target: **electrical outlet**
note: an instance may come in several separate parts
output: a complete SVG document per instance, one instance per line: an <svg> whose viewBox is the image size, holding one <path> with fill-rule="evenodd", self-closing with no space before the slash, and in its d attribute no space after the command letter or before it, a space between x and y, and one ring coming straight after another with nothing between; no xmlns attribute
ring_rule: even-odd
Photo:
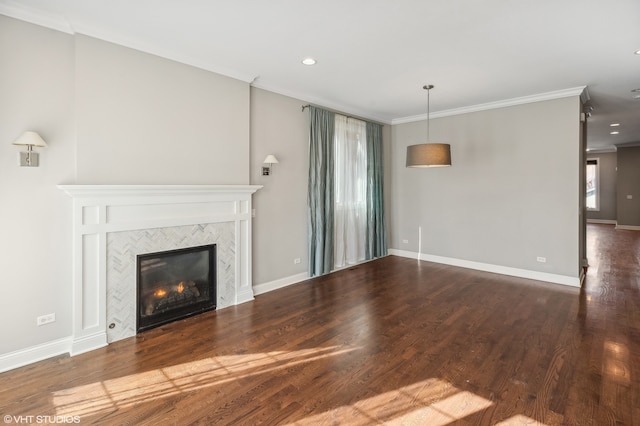
<svg viewBox="0 0 640 426"><path fill-rule="evenodd" d="M294 260L294 264L299 264L301 263L301 259L299 258L295 258Z"/></svg>
<svg viewBox="0 0 640 426"><path fill-rule="evenodd" d="M543 257L538 256L536 260L541 263L546 263L546 259L547 258Z"/></svg>
<svg viewBox="0 0 640 426"><path fill-rule="evenodd" d="M36 322L38 326L41 326L50 323L55 322L55 313L50 313L52 314L49 314L37 317Z"/></svg>
<svg viewBox="0 0 640 426"><path fill-rule="evenodd" d="M404 239L403 238L402 243L407 244L409 243L409 240L408 239Z"/></svg>

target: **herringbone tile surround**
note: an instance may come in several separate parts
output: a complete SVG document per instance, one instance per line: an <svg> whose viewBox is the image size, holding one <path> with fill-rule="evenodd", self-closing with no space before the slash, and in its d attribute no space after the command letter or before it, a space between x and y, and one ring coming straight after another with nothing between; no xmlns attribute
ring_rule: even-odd
<svg viewBox="0 0 640 426"><path fill-rule="evenodd" d="M107 233L107 323L116 325L106 330L109 343L136 335L136 255L217 243L217 309L233 305L235 275L234 271L235 257L236 259L234 222L215 223Z"/></svg>

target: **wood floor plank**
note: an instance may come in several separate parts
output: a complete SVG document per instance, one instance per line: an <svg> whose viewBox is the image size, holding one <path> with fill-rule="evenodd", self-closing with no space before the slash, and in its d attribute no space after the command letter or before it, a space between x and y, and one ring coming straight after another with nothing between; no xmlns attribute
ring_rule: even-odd
<svg viewBox="0 0 640 426"><path fill-rule="evenodd" d="M590 264L584 286L580 289L391 256L258 296L254 301L169 324L73 358L61 356L0 374L0 414L15 416L79 416L81 424L180 425L184 424L223 425L411 424L432 426L456 424L481 425L531 424L550 425L640 425L640 232L616 230L610 225L589 225L587 235Z"/></svg>

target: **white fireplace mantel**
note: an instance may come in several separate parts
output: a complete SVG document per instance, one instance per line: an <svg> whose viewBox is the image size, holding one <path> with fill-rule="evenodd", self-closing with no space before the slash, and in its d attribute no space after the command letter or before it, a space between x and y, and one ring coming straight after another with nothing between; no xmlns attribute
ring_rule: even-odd
<svg viewBox="0 0 640 426"><path fill-rule="evenodd" d="M251 195L262 187L257 185L61 185L57 187L73 198L73 327L70 354L75 355L107 345L107 240L110 233L158 229L172 229L183 226L231 223L233 228L229 251L232 255L232 270L229 275L231 282L226 284L230 290L224 302L227 306L239 304L253 299L251 271Z"/></svg>

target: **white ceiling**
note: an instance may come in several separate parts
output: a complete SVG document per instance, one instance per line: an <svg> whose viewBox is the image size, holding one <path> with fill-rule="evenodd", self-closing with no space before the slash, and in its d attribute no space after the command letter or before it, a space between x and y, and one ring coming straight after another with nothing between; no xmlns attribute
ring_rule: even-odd
<svg viewBox="0 0 640 426"><path fill-rule="evenodd" d="M634 0L316 0L23 0L0 0L0 14L71 33L80 33L169 58L249 82L255 86L389 124L407 121L426 114L426 84L436 85L430 93L432 118L447 111L522 98L535 99L586 85L594 108L588 126L588 145L593 149L609 149L615 145L640 142L640 99L633 99L632 89L640 88L640 46L640 1ZM300 61L309 55L318 60L315 66L303 66ZM618 122L620 135L610 135L612 122Z"/></svg>

